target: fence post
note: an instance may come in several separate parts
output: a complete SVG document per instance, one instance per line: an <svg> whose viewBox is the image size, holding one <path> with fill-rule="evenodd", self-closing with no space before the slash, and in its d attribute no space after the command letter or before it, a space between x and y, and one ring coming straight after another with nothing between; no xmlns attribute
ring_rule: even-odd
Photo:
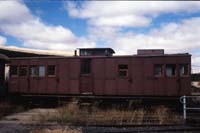
<svg viewBox="0 0 200 133"><path fill-rule="evenodd" d="M186 112L187 108L186 110L186 96L184 94L183 99L183 117L185 121L187 117L186 114L187 116Z"/></svg>

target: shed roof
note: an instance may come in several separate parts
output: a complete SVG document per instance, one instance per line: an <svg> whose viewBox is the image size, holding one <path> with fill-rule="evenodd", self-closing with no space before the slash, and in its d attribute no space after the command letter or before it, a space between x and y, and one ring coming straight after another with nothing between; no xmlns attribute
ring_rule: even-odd
<svg viewBox="0 0 200 133"><path fill-rule="evenodd" d="M0 53L0 60L9 60L8 56L5 55Z"/></svg>
<svg viewBox="0 0 200 133"><path fill-rule="evenodd" d="M68 56L73 55L67 52L60 51L46 50L40 50L32 49L24 48L12 47L0 46L0 54L2 54L10 58L19 57L39 57L54 56Z"/></svg>

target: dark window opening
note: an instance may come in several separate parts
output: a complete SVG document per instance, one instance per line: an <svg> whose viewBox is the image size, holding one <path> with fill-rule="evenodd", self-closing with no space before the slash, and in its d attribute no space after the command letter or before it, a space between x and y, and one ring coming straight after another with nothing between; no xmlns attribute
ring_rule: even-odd
<svg viewBox="0 0 200 133"><path fill-rule="evenodd" d="M48 65L47 72L48 76L54 76L55 74L55 65Z"/></svg>
<svg viewBox="0 0 200 133"><path fill-rule="evenodd" d="M166 75L167 77L171 77L176 75L176 65L174 64L167 64L166 67Z"/></svg>
<svg viewBox="0 0 200 133"><path fill-rule="evenodd" d="M128 65L124 64L120 64L119 66L118 64L118 69L128 69Z"/></svg>
<svg viewBox="0 0 200 133"><path fill-rule="evenodd" d="M179 67L179 72L180 76L188 75L189 74L188 65L189 64L180 64Z"/></svg>
<svg viewBox="0 0 200 133"><path fill-rule="evenodd" d="M128 75L128 65L126 64L122 64L118 65L118 73L119 77L127 77Z"/></svg>
<svg viewBox="0 0 200 133"><path fill-rule="evenodd" d="M18 74L18 67L16 66L11 66L11 68L10 72L11 76L17 76Z"/></svg>
<svg viewBox="0 0 200 133"><path fill-rule="evenodd" d="M154 76L159 77L163 75L163 65L159 64L155 64L154 67Z"/></svg>
<svg viewBox="0 0 200 133"><path fill-rule="evenodd" d="M19 76L27 76L27 67L25 66L20 66L19 71Z"/></svg>
<svg viewBox="0 0 200 133"><path fill-rule="evenodd" d="M81 74L90 74L91 70L91 59L85 59L81 61Z"/></svg>
<svg viewBox="0 0 200 133"><path fill-rule="evenodd" d="M30 76L34 76L33 77L38 75L37 68L37 66L31 66L30 69L29 73L30 71Z"/></svg>

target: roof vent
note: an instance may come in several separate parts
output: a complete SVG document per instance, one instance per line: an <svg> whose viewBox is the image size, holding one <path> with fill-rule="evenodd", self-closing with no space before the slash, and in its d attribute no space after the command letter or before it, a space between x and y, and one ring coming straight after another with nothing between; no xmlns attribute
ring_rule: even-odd
<svg viewBox="0 0 200 133"><path fill-rule="evenodd" d="M138 49L137 51L137 55L164 55L164 49Z"/></svg>

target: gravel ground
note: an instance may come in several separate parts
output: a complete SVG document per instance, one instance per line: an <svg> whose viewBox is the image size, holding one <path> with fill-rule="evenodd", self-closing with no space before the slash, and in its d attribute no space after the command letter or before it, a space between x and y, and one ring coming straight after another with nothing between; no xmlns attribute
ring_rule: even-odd
<svg viewBox="0 0 200 133"><path fill-rule="evenodd" d="M173 126L151 127L146 126L146 127L124 127L119 128L115 127L77 127L62 125L30 125L14 124L1 123L0 126L0 133L61 133L59 132L66 133L122 133L147 132L176 132L176 133L178 132L183 133L181 132L199 133L200 131L200 127L193 127L193 129L191 130L186 130L187 129L192 127L184 126ZM184 130L181 129L186 129Z"/></svg>

